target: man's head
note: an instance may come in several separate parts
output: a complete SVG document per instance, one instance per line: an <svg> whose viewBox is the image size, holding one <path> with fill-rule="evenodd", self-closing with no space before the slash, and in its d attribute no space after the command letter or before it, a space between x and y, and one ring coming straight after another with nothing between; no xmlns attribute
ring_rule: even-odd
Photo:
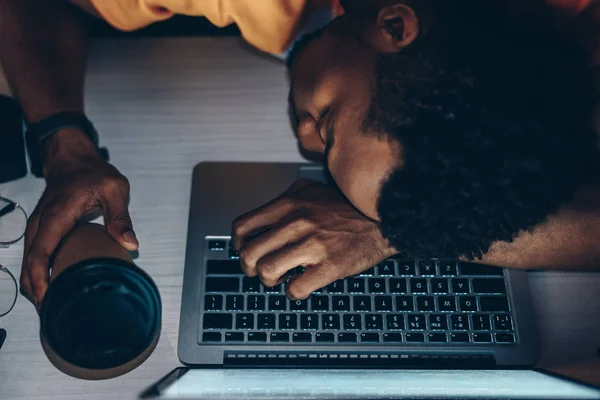
<svg viewBox="0 0 600 400"><path fill-rule="evenodd" d="M572 44L532 18L507 17L493 0L391 1L355 2L350 11L296 46L289 59L292 84L289 100L295 116L300 146L307 151L322 155L336 183L356 208L373 219L380 220L383 232L400 252L413 256L479 256L496 240L511 240L520 230L531 228L569 199L595 163L597 141L590 125L594 96L586 58Z"/></svg>

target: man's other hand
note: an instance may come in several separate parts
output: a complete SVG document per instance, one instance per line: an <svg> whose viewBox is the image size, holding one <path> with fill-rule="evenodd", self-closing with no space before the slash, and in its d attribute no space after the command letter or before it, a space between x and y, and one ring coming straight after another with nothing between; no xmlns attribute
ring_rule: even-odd
<svg viewBox="0 0 600 400"><path fill-rule="evenodd" d="M232 243L234 248L239 251L242 269L247 276L259 276L264 285L270 287L285 282L298 265L306 268L304 274L291 276L287 286L287 296L292 299L305 299L314 291L340 279L362 272L395 253L381 234L377 223L369 219L355 209L336 188L301 179L277 199L236 219L233 225Z"/></svg>
<svg viewBox="0 0 600 400"><path fill-rule="evenodd" d="M112 237L128 250L135 250L138 246L128 209L129 195L129 184L127 179L113 166L102 159L95 151L87 153L81 152L72 157L62 157L52 163L51 168L44 167L47 186L28 222L25 236L24 255L20 283L23 294L39 307L47 289L49 278L49 260L62 239L82 217L97 211L103 211L107 230Z"/></svg>

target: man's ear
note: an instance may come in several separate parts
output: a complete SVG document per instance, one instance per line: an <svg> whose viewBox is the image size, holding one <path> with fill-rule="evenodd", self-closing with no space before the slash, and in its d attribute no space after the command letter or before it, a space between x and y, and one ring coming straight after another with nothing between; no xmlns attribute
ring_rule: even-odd
<svg viewBox="0 0 600 400"><path fill-rule="evenodd" d="M406 4L398 3L393 5L384 7L378 11L376 22L370 35L371 44L381 53L391 53L401 51L414 43L420 35L420 30L421 24L418 16L414 9Z"/></svg>

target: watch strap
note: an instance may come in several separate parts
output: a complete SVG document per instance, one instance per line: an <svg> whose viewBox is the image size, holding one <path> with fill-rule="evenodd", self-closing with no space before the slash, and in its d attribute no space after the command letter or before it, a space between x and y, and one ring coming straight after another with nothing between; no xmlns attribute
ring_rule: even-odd
<svg viewBox="0 0 600 400"><path fill-rule="evenodd" d="M63 129L74 128L82 130L89 138L95 146L102 158L108 161L108 151L104 148L99 148L99 138L96 130L91 122L83 113L77 112L61 112L48 117L36 123L29 125L26 135L26 143L29 156L31 172L38 177L43 177L43 165L44 141L51 137L59 131Z"/></svg>

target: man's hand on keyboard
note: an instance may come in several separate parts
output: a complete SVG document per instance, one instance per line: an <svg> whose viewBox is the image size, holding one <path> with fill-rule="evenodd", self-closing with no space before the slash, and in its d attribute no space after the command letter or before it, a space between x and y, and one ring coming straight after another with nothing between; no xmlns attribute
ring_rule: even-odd
<svg viewBox="0 0 600 400"><path fill-rule="evenodd" d="M313 181L300 180L278 198L236 219L233 224L232 245L239 252L243 272L250 277L259 276L265 286L273 286L285 282L298 265L306 268L302 275L292 274L287 286L287 294L292 299L305 299L314 291L335 281L363 271L396 253L381 234L377 223L369 219L355 209L337 189Z"/></svg>

